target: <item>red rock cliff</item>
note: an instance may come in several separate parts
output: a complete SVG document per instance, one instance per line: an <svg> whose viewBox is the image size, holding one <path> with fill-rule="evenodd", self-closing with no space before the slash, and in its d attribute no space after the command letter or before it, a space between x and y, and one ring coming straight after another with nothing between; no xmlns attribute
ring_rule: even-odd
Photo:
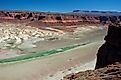
<svg viewBox="0 0 121 80"><path fill-rule="evenodd" d="M107 24L111 22L111 17L113 17L121 20L121 16L119 15L113 14L112 12L112 14L101 12L93 12L95 13L86 12L74 13L76 12L70 13L57 13L43 12L39 12L23 11L0 11L0 22L6 21L9 22L7 21L14 22L24 22L29 24L33 26L36 26L34 25L39 26L61 26L62 24L62 26L66 25L64 26L74 25L89 24L98 24L102 23L103 24Z"/></svg>

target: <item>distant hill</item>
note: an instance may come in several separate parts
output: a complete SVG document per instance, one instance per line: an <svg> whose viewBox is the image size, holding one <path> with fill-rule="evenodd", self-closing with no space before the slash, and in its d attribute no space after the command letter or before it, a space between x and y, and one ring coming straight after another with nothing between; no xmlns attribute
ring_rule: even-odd
<svg viewBox="0 0 121 80"><path fill-rule="evenodd" d="M73 10L73 13L79 13L83 14L81 13L85 14L89 14L102 15L121 15L121 12L111 11L93 11L81 10Z"/></svg>

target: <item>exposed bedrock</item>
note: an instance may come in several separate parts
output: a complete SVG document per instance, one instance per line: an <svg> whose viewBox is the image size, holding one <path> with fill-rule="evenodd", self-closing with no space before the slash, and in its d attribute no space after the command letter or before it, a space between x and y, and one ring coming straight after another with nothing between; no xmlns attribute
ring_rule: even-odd
<svg viewBox="0 0 121 80"><path fill-rule="evenodd" d="M121 80L121 64L113 64L115 65L110 65L106 67L95 70L88 70L84 72L82 72L70 74L64 77L64 80Z"/></svg>
<svg viewBox="0 0 121 80"><path fill-rule="evenodd" d="M90 70L83 72L76 73L70 74L64 77L64 80L121 80L121 24L116 22L116 20L114 24L109 25L108 30L108 32L105 38L103 39L105 39L105 43L99 48L97 55L97 61L95 69L97 70Z"/></svg>
<svg viewBox="0 0 121 80"><path fill-rule="evenodd" d="M88 12L72 13L57 13L43 12L39 12L23 11L0 11L0 19L1 23L2 21L6 22L4 21L18 22L16 21L21 22L25 22L26 24L26 22L33 26L35 25L36 26L68 26L73 25L88 24L98 24L102 23L103 24L107 24L111 23L112 20L110 19L117 19L121 20L121 13L118 14L120 15L113 14L115 13L109 13L111 14L102 12L96 12L92 13ZM99 14L97 16L97 13L101 13Z"/></svg>
<svg viewBox="0 0 121 80"><path fill-rule="evenodd" d="M105 38L105 42L99 49L97 54L97 58L96 69L105 67L106 66L110 64L112 64L116 62L121 62L121 25L119 24L112 24L114 25L109 25L108 30L108 32Z"/></svg>

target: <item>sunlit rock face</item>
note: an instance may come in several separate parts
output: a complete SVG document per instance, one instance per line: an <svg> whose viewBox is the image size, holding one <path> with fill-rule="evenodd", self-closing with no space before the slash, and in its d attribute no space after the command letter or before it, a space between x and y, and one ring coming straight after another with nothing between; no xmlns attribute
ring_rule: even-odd
<svg viewBox="0 0 121 80"><path fill-rule="evenodd" d="M47 40L53 38L57 38L63 35L64 34L63 31L60 31L55 29L49 28L48 30L44 30L40 29L25 25L26 24L16 24L0 23L0 42L1 46L0 44L0 49L8 49L8 47L11 48L23 48L28 47L26 48L33 47L37 47L33 44L39 41ZM26 46L27 44L31 46ZM52 30L54 31L51 31Z"/></svg>
<svg viewBox="0 0 121 80"><path fill-rule="evenodd" d="M121 74L121 64L113 64L115 65L110 65L106 67L95 70L87 70L89 71L81 72L77 73L68 75L64 77L64 80L120 80L121 76L120 72Z"/></svg>
<svg viewBox="0 0 121 80"><path fill-rule="evenodd" d="M107 12L91 11L93 12L88 11L84 12L86 11L77 12L65 13L59 13L43 12L38 12L22 11L0 11L0 22L6 21L9 22L7 21L14 22L22 22L26 23L25 22L29 24L30 25L38 27L43 26L68 26L73 25L88 24L101 24L99 23L104 24L109 24L112 20L111 21L112 17L113 17L121 20L121 13Z"/></svg>

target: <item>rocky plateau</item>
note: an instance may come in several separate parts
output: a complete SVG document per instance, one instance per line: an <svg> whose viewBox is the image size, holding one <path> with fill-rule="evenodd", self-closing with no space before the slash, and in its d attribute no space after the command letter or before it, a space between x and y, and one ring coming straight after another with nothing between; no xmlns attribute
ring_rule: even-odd
<svg viewBox="0 0 121 80"><path fill-rule="evenodd" d="M1 10L0 13L0 22L16 22L27 23L27 24L32 26L35 27L35 26L39 28L43 27L44 26L50 26L48 27L57 26L62 26L83 25L87 24L92 25L97 25L101 23L102 24L107 24L111 23L112 19L118 18L117 19L121 20L121 13L119 12L109 12L93 11L83 11L79 12L75 10L75 11L68 13L63 13L41 12L24 11L13 11Z"/></svg>

